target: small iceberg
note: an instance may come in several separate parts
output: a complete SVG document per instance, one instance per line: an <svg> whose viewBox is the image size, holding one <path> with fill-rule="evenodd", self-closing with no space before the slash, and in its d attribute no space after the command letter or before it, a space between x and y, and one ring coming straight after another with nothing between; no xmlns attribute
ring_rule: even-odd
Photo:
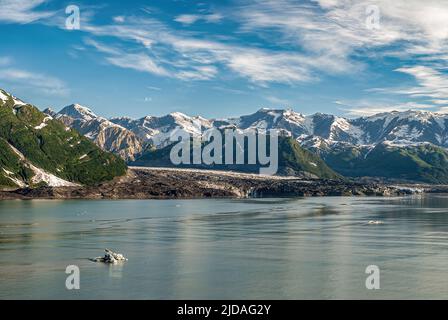
<svg viewBox="0 0 448 320"><path fill-rule="evenodd" d="M384 224L384 222L379 220L372 220L368 222L368 224L375 225L380 225Z"/></svg>
<svg viewBox="0 0 448 320"><path fill-rule="evenodd" d="M116 253L108 249L105 249L105 253L104 257L99 257L91 259L90 260L94 262L99 262L111 264L116 264L120 262L127 261L129 260L122 255L123 254L117 253Z"/></svg>

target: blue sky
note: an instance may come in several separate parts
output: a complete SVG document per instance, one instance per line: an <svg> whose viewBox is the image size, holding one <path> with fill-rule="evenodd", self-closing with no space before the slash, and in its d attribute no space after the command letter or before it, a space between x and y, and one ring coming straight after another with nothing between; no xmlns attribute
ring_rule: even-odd
<svg viewBox="0 0 448 320"><path fill-rule="evenodd" d="M225 117L251 113L262 107L291 108L305 114L320 112L352 117L393 110L448 111L447 39L448 33L448 3L444 1L398 0L394 1L334 0L231 0L209 1L167 0L143 1L81 1L71 2L52 0L0 0L0 87L42 108L50 106L57 110L68 104L77 103L91 107L96 113L107 117L122 116L141 117L145 115L160 115L175 111L207 117ZM80 30L66 30L67 5L79 6L81 21Z"/></svg>

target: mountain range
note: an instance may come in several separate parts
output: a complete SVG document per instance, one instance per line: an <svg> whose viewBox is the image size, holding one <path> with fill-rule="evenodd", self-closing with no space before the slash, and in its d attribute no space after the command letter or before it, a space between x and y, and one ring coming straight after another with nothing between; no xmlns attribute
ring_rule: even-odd
<svg viewBox="0 0 448 320"><path fill-rule="evenodd" d="M263 108L252 114L235 118L223 119L207 119L197 116L191 117L179 112L174 112L162 117L148 116L136 120L126 117L106 119L96 115L88 108L76 104L66 107L57 113L48 110L44 112L61 119L71 119L66 122L76 127L91 128L84 134L94 139L103 128L114 127L127 130L135 135L142 142L160 148L169 144L169 133L178 126L189 132L199 134L203 130L214 127L219 128L232 126L242 130L252 128L276 129L288 132L303 145L308 147L320 145L327 147L339 143L349 144L355 146L374 146L384 142L397 146L406 146L424 143L430 143L437 146L448 148L448 114L418 111L392 112L378 114L373 116L351 119L344 118L333 115L318 113L306 116L288 109L284 110L267 109ZM92 120L96 123L96 127L92 126ZM141 150L137 148L136 153Z"/></svg>
<svg viewBox="0 0 448 320"><path fill-rule="evenodd" d="M140 158L146 158L156 150L162 149L170 145L169 137L173 129L179 127L195 135L200 135L201 131L214 127L221 129L230 127L244 130L252 128L275 129L284 132L292 137L304 148L320 156L334 170L340 174L350 177L373 177L434 183L448 183L448 151L448 114L421 111L389 112L377 114L372 116L350 119L329 114L317 113L305 116L290 109L271 109L263 108L252 114L228 119L207 119L197 116L192 117L178 112L171 113L162 117L148 116L138 119L124 117L107 119L97 116L88 108L77 105L71 105L56 113L50 113L95 142L104 149L116 153L129 162L144 163Z"/></svg>
<svg viewBox="0 0 448 320"><path fill-rule="evenodd" d="M146 165L167 164L166 157L171 146L169 138L173 130L179 127L197 137L208 128L233 128L244 130L254 128L279 130L287 140L279 154L294 160L295 164L288 161L283 173L305 171L321 177L328 176L364 177L417 182L448 183L448 114L418 111L392 112L383 113L372 116L351 119L320 113L305 116L290 109L261 109L253 114L224 119L208 119L198 116L190 116L177 112L160 117L148 116L138 119L124 117L107 119L95 114L90 108L76 104L66 106L58 112L48 109L41 112L35 107L24 102L3 90L0 90L0 110L2 114L0 121L1 166L0 175L1 183L24 186L44 183L52 185L76 183L92 183L96 180L109 179L125 171L125 164L106 152L114 153L130 164ZM88 160L94 166L105 160L118 166L111 171L99 171L98 176L79 173L77 167ZM319 169L312 171L309 164L317 161ZM56 148L63 147L64 151L57 154ZM309 154L316 158L311 161Z"/></svg>

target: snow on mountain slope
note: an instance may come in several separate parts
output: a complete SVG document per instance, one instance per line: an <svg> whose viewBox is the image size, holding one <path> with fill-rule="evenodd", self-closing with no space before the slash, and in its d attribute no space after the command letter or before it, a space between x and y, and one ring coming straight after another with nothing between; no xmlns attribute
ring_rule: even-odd
<svg viewBox="0 0 448 320"><path fill-rule="evenodd" d="M196 136L210 128L235 128L242 131L250 129L275 129L294 137L302 146L319 154L330 165L343 174L374 175L376 169L383 170L382 176L396 178L393 173L386 170L391 163L401 166L406 163L409 168L435 168L431 174L433 181L448 181L448 168L446 174L447 180L440 172L445 172L446 162L439 162L448 157L444 148L448 148L448 114L421 111L389 112L361 118L349 119L329 114L317 113L310 115L304 115L289 109L261 109L252 114L226 119L206 119L198 116L192 117L179 112L175 112L161 117L148 116L135 120L127 117L108 119L98 116L90 109L77 104L64 107L58 114L50 109L44 110L48 117L38 116L35 121L24 122L21 126L28 127L28 122L33 124L28 128L43 135L54 126L52 118L60 120L68 127L75 129L105 150L113 152L130 161L139 157L149 145L162 148L172 143L170 139L175 129L179 128ZM33 107L0 89L0 109L11 122L17 121L25 115L31 116L35 113L22 112ZM37 184L41 182L56 186L68 184L55 176L36 167L28 166L34 173L33 180L27 180L29 184ZM20 172L13 172L12 161L10 167L3 167L0 176L5 183L20 185ZM88 159L89 155L85 152L76 155L77 160ZM414 179L422 178L427 172L422 169L421 174ZM57 175L49 166L45 169ZM58 124L60 132L65 129Z"/></svg>
<svg viewBox="0 0 448 320"><path fill-rule="evenodd" d="M170 137L174 129L180 128L194 135L199 135L202 131L214 127L222 129L231 127L242 130L253 129L276 129L287 133L294 137L304 146L315 149L319 146L327 149L336 146L371 146L385 142L391 143L402 146L425 142L448 148L448 114L418 111L389 112L361 118L349 119L329 114L318 113L310 115L304 115L289 109L271 109L263 108L252 114L226 119L205 119L201 117L191 117L179 112L175 112L162 117L148 116L135 120L127 117L115 118L109 120L96 116L90 109L77 105L72 105L61 110L56 117L62 120L68 125L78 130L107 150L118 151L121 147L112 144L109 139L116 139L116 134L108 134L107 137L99 138L101 132L117 126L115 130L123 129L137 136L141 144L150 144L157 148L165 147L171 143ZM132 147L132 152L138 152L142 148ZM135 142L125 139L129 145ZM131 152L123 152L129 157ZM64 118L68 116L70 121Z"/></svg>
<svg viewBox="0 0 448 320"><path fill-rule="evenodd" d="M73 104L64 108L54 116L61 121L67 126L76 130L94 142L104 150L115 153L126 160L135 160L136 155L142 152L145 144L132 132L123 127L95 114L88 108L77 104ZM48 114L53 111L47 110Z"/></svg>
<svg viewBox="0 0 448 320"><path fill-rule="evenodd" d="M33 129L40 130L47 126L47 121L52 120L53 120L53 117L52 116L48 116L43 119L42 123L37 126L33 127L35 128Z"/></svg>
<svg viewBox="0 0 448 320"><path fill-rule="evenodd" d="M79 120L88 121L98 118L99 117L88 108L77 104L73 104L63 108L58 114L59 115L64 115L69 117L75 120Z"/></svg>
<svg viewBox="0 0 448 320"><path fill-rule="evenodd" d="M88 185L99 183L124 174L126 170L125 162L112 155L101 150L74 130L66 130L62 123L47 115L31 104L26 104L5 90L1 90L0 109L0 188L11 188L24 186L37 187L43 184L53 186L73 186L77 183ZM79 157L84 154L89 154L89 159L80 161Z"/></svg>
<svg viewBox="0 0 448 320"><path fill-rule="evenodd" d="M12 99L13 103L13 106L21 106L27 104L21 100L13 95L1 89L0 90L0 102L5 103Z"/></svg>
<svg viewBox="0 0 448 320"><path fill-rule="evenodd" d="M4 91L0 89L0 101L5 102L9 100L9 95L8 97Z"/></svg>
<svg viewBox="0 0 448 320"><path fill-rule="evenodd" d="M53 187L74 186L79 186L79 184L73 183L66 180L60 178L36 166L29 162L26 158L20 151L10 144L8 143L12 151L25 163L28 168L32 170L34 174L31 180L33 184L38 184L43 182L49 186ZM9 177L14 183L20 187L28 186L24 182L12 176L13 174L4 169L2 169L7 173Z"/></svg>
<svg viewBox="0 0 448 320"><path fill-rule="evenodd" d="M284 129L290 132L294 135L307 134L311 133L313 125L309 118L302 115L291 110L273 109L263 108L252 114L243 116L236 118L213 120L213 125L221 128L230 126L234 126L243 130L254 128L252 129L261 129L265 130L276 129Z"/></svg>
<svg viewBox="0 0 448 320"><path fill-rule="evenodd" d="M369 139L365 139L367 144L375 144L384 141L393 141L396 143L405 144L419 142L429 142L442 147L448 147L448 133L447 129L448 119L448 115L439 113L418 111L409 111L401 112L393 111L393 112L378 114L370 117L354 119L352 123L359 127Z"/></svg>
<svg viewBox="0 0 448 320"><path fill-rule="evenodd" d="M202 131L212 128L212 122L201 117L191 117L179 112L174 112L162 117L148 116L135 120L128 118L113 118L109 120L122 126L136 134L141 139L149 143L157 148L162 148L172 143L170 140L171 135L176 128L182 129L193 135L200 135Z"/></svg>
<svg viewBox="0 0 448 320"><path fill-rule="evenodd" d="M34 184L38 184L43 182L47 185L51 187L77 186L79 186L79 184L73 183L60 178L37 167L31 164L30 163L30 168L34 173L34 175L32 179L32 183Z"/></svg>
<svg viewBox="0 0 448 320"><path fill-rule="evenodd" d="M331 115L318 113L306 116L288 109L286 110L276 110L263 108L253 114L237 118L233 118L226 120L216 120L212 123L218 127L222 128L230 126L234 126L244 130L252 128L263 129L267 130L274 129L285 131L290 133L293 137L301 139L311 136L317 136L330 141L347 141L353 143L364 143L364 132L358 127L350 122L349 120Z"/></svg>

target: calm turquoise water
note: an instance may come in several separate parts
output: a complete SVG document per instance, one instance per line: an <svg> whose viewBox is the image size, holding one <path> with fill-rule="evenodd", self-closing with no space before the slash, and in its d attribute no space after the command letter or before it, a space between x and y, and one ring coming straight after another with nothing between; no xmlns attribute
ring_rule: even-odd
<svg viewBox="0 0 448 320"><path fill-rule="evenodd" d="M305 199L144 201L0 201L0 298L39 299L49 298L64 299L300 299L337 299L448 298L448 197L443 195L421 197L389 198L309 198ZM106 247L125 254L130 260L124 264L112 266L90 262L87 258L101 255ZM81 289L69 291L65 287L66 265L78 265L81 272ZM380 269L380 290L367 290L365 286L365 270L368 265L377 265ZM385 224L377 225L368 224L368 220L381 220Z"/></svg>

